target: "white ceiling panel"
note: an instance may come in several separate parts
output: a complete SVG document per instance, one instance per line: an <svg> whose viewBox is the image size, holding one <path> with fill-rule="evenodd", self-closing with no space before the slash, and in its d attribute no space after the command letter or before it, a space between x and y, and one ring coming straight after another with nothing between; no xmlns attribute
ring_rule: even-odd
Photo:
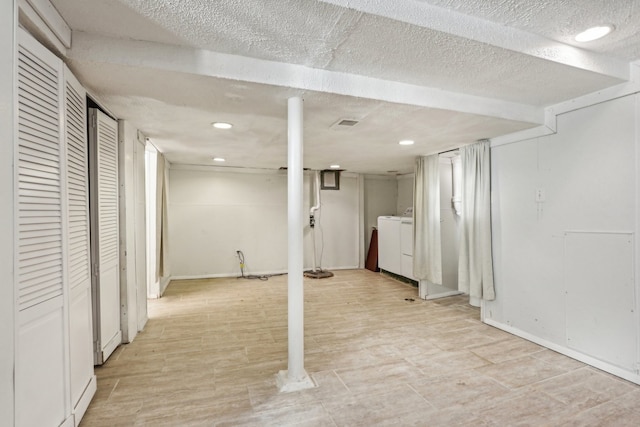
<svg viewBox="0 0 640 427"><path fill-rule="evenodd" d="M418 0L430 4L520 29L568 44L632 61L640 59L640 33L637 28L640 22L640 0L565 0L561 1L537 0L497 0L477 1L455 0ZM604 24L613 24L617 29L608 37L585 45L574 41L575 35L590 27Z"/></svg>
<svg viewBox="0 0 640 427"><path fill-rule="evenodd" d="M365 15L354 28L351 34L334 54L334 60L325 68L333 70L432 87L475 95L541 106L552 104L623 82L615 78L521 54L475 41L377 16Z"/></svg>
<svg viewBox="0 0 640 427"><path fill-rule="evenodd" d="M225 156L227 167L278 168L286 163L286 98L301 95L305 101L305 166L318 170L336 162L349 171L366 173L411 172L415 156L430 154L539 125L544 115L544 107L628 81L630 62L640 59L640 1L570 0L557 1L517 0L405 0L401 2L381 2L377 0L293 0L271 1L247 0L92 0L50 0L72 29L77 42L68 52L68 62L81 81L112 113L138 126L173 163L210 165L212 156ZM589 26L602 23L615 24L616 30L605 39L577 47L572 36ZM235 127L225 133L210 127L212 121L230 121ZM356 126L346 129L331 127L341 118L360 120ZM397 141L408 138L417 141L412 147L399 147Z"/></svg>
<svg viewBox="0 0 640 427"><path fill-rule="evenodd" d="M213 156L226 158L225 166L275 169L286 165L287 141L287 97L302 96L304 100L305 167L323 169L337 163L351 172L366 173L386 173L391 170L406 173L412 171L415 157L455 148L481 138L488 138L528 128L533 124L478 115L397 104L318 92L302 92L280 87L113 65L72 63L73 71L81 77L94 76L93 92L118 117L133 117L137 126L167 157L170 162L213 166ZM235 126L230 130L217 130L210 125L216 121L230 122ZM332 126L341 119L354 119L360 122L352 127ZM414 139L416 144L410 147L398 146L399 139ZM95 79L98 74L105 78Z"/></svg>

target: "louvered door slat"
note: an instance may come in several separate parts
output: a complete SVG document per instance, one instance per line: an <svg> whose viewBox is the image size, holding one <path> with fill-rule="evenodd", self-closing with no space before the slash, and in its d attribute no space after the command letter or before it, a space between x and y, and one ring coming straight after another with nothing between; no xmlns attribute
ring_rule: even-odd
<svg viewBox="0 0 640 427"><path fill-rule="evenodd" d="M44 210L59 210L59 207L55 203L55 199L51 199L47 200L39 199L34 198L30 199L25 198L19 205L19 210L23 211Z"/></svg>
<svg viewBox="0 0 640 427"><path fill-rule="evenodd" d="M57 236L53 235L54 236L41 236L28 238L20 239L20 243L26 247L39 248L53 244L57 243Z"/></svg>
<svg viewBox="0 0 640 427"><path fill-rule="evenodd" d="M23 275L25 282L37 277L47 276L54 272L60 271L61 267L55 259L48 262L42 262L35 268L31 268L21 267L19 270Z"/></svg>
<svg viewBox="0 0 640 427"><path fill-rule="evenodd" d="M59 77L57 71L50 66L42 67L43 61L30 51L25 49L21 53L22 58L19 63L19 68L23 70L27 70L31 75L36 76L34 80L34 84L48 88L49 91L54 91L58 86L58 79Z"/></svg>
<svg viewBox="0 0 640 427"><path fill-rule="evenodd" d="M50 230L48 235L43 233L37 235L27 236L20 236L19 240L25 247L28 245L38 245L50 242L57 242L58 240L57 230Z"/></svg>
<svg viewBox="0 0 640 427"><path fill-rule="evenodd" d="M21 141L20 147L28 148L44 153L55 156L58 150L55 145L45 143L47 142L42 140L43 136L39 135L31 134L25 131L30 130L21 125L19 130L21 137L20 141Z"/></svg>
<svg viewBox="0 0 640 427"><path fill-rule="evenodd" d="M28 86L23 86L19 88L18 93L24 100L24 103L19 107L21 112L26 108L34 109L44 115L45 117L53 119L55 116L49 112L57 106L57 99L51 98L48 92L51 88L38 88L36 83L33 79L33 76L20 73L18 76L18 81L24 83L32 83ZM49 121L55 125L54 119Z"/></svg>
<svg viewBox="0 0 640 427"><path fill-rule="evenodd" d="M31 82L31 84L20 87L18 94L30 101L29 105L33 106L33 99L35 98L41 101L36 105L41 105L47 108L54 108L57 104L57 98L51 98L51 91L57 87L54 85L39 85L38 80L40 76L35 73L28 73L22 68L19 69L18 80L20 82Z"/></svg>
<svg viewBox="0 0 640 427"><path fill-rule="evenodd" d="M53 216L48 218L43 216L37 217L20 217L18 224L22 229L24 226L28 226L31 228L35 228L42 231L53 229L61 229L61 220L60 216Z"/></svg>
<svg viewBox="0 0 640 427"><path fill-rule="evenodd" d="M118 195L117 191L118 185L117 152L117 128L108 121L108 118L100 117L98 121L98 138L102 143L98 146L99 165L99 203L100 239L100 263L111 263L118 260L118 232L117 228L118 212Z"/></svg>
<svg viewBox="0 0 640 427"><path fill-rule="evenodd" d="M20 288L19 298L25 297L32 303L36 303L32 297L34 294L39 294L54 295L58 292L55 288L58 281L54 278L62 273L62 269L59 267L40 270L33 270L29 274L25 274L25 277L21 283L21 290ZM30 295L31 297L26 297Z"/></svg>
<svg viewBox="0 0 640 427"><path fill-rule="evenodd" d="M20 223L20 235L24 232L31 231L42 231L47 230L51 228L56 228L51 226L47 223L42 221L33 221L27 222L26 220ZM60 224L54 219L49 223L53 224L57 224L60 229Z"/></svg>
<svg viewBox="0 0 640 427"><path fill-rule="evenodd" d="M60 250L61 245L51 245L51 248L42 248L38 250L33 250L25 251L21 253L22 256L21 263L23 262L26 264L30 263L32 260L36 263L43 259L57 256Z"/></svg>
<svg viewBox="0 0 640 427"><path fill-rule="evenodd" d="M50 279L51 275L44 275L28 281L27 280L21 288L19 294L19 298L24 301L24 304L30 307L44 300L44 301L56 297L59 293L55 290L57 281L55 278ZM50 273L54 276L61 275L62 271L59 271Z"/></svg>
<svg viewBox="0 0 640 427"><path fill-rule="evenodd" d="M19 160L18 165L21 169L21 173L26 179L35 178L42 178L54 184L54 181L59 187L59 181L60 177L55 167L44 165L35 159L28 159L26 155L23 159Z"/></svg>
<svg viewBox="0 0 640 427"><path fill-rule="evenodd" d="M45 192L49 192L53 191L56 187L52 185L30 182L25 180L23 187L26 190Z"/></svg>
<svg viewBox="0 0 640 427"><path fill-rule="evenodd" d="M35 259L43 255L51 255L54 253L51 251L59 251L62 246L59 241L43 242L34 244L28 241L24 241L24 243L21 247L19 253L24 260Z"/></svg>
<svg viewBox="0 0 640 427"><path fill-rule="evenodd" d="M43 161L54 162L58 160L54 154L38 149L34 149L33 147L25 145L21 145L19 148L19 152L29 156L33 156L34 158L38 158Z"/></svg>
<svg viewBox="0 0 640 427"><path fill-rule="evenodd" d="M88 156L86 138L86 117L85 102L83 97L70 81L65 84L66 133L67 155L67 192L68 198L69 272L70 288L74 288L90 281L89 231L89 223L88 210L89 206L88 185Z"/></svg>
<svg viewBox="0 0 640 427"><path fill-rule="evenodd" d="M62 294L63 285L62 272L62 230L60 165L59 82L59 72L21 46L18 55L18 131L19 138L18 157L18 219L18 309L23 310Z"/></svg>
<svg viewBox="0 0 640 427"><path fill-rule="evenodd" d="M81 154L70 150L68 153L68 162L73 164L76 168L82 169L86 166L84 166L85 162ZM74 167L74 169L69 171L70 174L73 174L82 175L78 169L77 171Z"/></svg>
<svg viewBox="0 0 640 427"><path fill-rule="evenodd" d="M19 95L23 99L22 103L19 107L19 112L25 113L30 118L24 123L30 123L36 126L55 133L56 121L57 117L48 108L44 108L48 106L41 103L37 95L26 91L19 91ZM28 84L28 81L23 83Z"/></svg>
<svg viewBox="0 0 640 427"><path fill-rule="evenodd" d="M25 259L20 267L24 267L31 266L38 263L43 263L51 261L55 261L55 254L52 255L42 256L36 259Z"/></svg>

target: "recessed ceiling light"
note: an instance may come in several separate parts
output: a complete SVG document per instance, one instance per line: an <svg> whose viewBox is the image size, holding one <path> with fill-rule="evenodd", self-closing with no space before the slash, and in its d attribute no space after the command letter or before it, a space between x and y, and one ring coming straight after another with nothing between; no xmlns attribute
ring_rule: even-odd
<svg viewBox="0 0 640 427"><path fill-rule="evenodd" d="M225 159L220 157L215 157L214 156L213 161L220 162L225 162Z"/></svg>
<svg viewBox="0 0 640 427"><path fill-rule="evenodd" d="M212 126L218 129L229 129L233 127L233 125L229 123L221 122L215 122L211 124L213 125Z"/></svg>
<svg viewBox="0 0 640 427"><path fill-rule="evenodd" d="M596 26L588 29L582 32L575 36L575 40L579 42L587 42L599 39L609 34L615 28L611 25L605 25L601 26Z"/></svg>
<svg viewBox="0 0 640 427"><path fill-rule="evenodd" d="M340 167L340 165L336 164L330 165L330 168L333 169L339 169Z"/></svg>
<svg viewBox="0 0 640 427"><path fill-rule="evenodd" d="M412 140L403 140L399 141L399 144L402 145L413 145L414 143L414 141Z"/></svg>

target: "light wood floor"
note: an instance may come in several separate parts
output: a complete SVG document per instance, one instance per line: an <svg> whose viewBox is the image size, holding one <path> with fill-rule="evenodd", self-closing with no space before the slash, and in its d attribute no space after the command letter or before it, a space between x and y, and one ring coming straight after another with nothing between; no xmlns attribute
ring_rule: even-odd
<svg viewBox="0 0 640 427"><path fill-rule="evenodd" d="M236 279L173 281L162 299L149 302L150 321L132 344L120 346L104 366L96 369L99 389L82 422L82 427L147 425L154 426L364 426L380 425L397 426L514 426L640 426L640 387L632 384L479 322L479 312L459 296L431 302L417 299L417 289L369 271L337 271L334 279L305 279L305 367L319 387L287 394L277 393L274 374L286 368L287 346L286 275L265 281Z"/></svg>

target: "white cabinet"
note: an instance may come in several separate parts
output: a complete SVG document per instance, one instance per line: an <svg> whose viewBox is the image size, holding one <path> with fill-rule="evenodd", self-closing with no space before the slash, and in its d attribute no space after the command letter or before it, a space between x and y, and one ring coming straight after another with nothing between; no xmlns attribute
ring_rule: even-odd
<svg viewBox="0 0 640 427"><path fill-rule="evenodd" d="M460 294L461 292L457 290L457 280L447 285L435 284L425 280L418 280L413 274L413 219L404 217L392 216L382 216L378 218L378 251L379 255L378 264L380 269L418 282L419 288L419 296L424 299L433 299Z"/></svg>
<svg viewBox="0 0 640 427"><path fill-rule="evenodd" d="M400 238L401 260L402 268L401 275L411 279L416 280L413 274L413 223L412 218L402 218L400 225Z"/></svg>
<svg viewBox="0 0 640 427"><path fill-rule="evenodd" d="M381 269L389 272L415 280L413 274L413 226L412 219L408 218L393 216L382 216L378 218L378 246L379 257L378 264Z"/></svg>
<svg viewBox="0 0 640 427"><path fill-rule="evenodd" d="M401 246L400 234L401 218L392 216L382 216L378 218L378 249L379 255L378 264L380 269L396 274L402 275L402 269Z"/></svg>

